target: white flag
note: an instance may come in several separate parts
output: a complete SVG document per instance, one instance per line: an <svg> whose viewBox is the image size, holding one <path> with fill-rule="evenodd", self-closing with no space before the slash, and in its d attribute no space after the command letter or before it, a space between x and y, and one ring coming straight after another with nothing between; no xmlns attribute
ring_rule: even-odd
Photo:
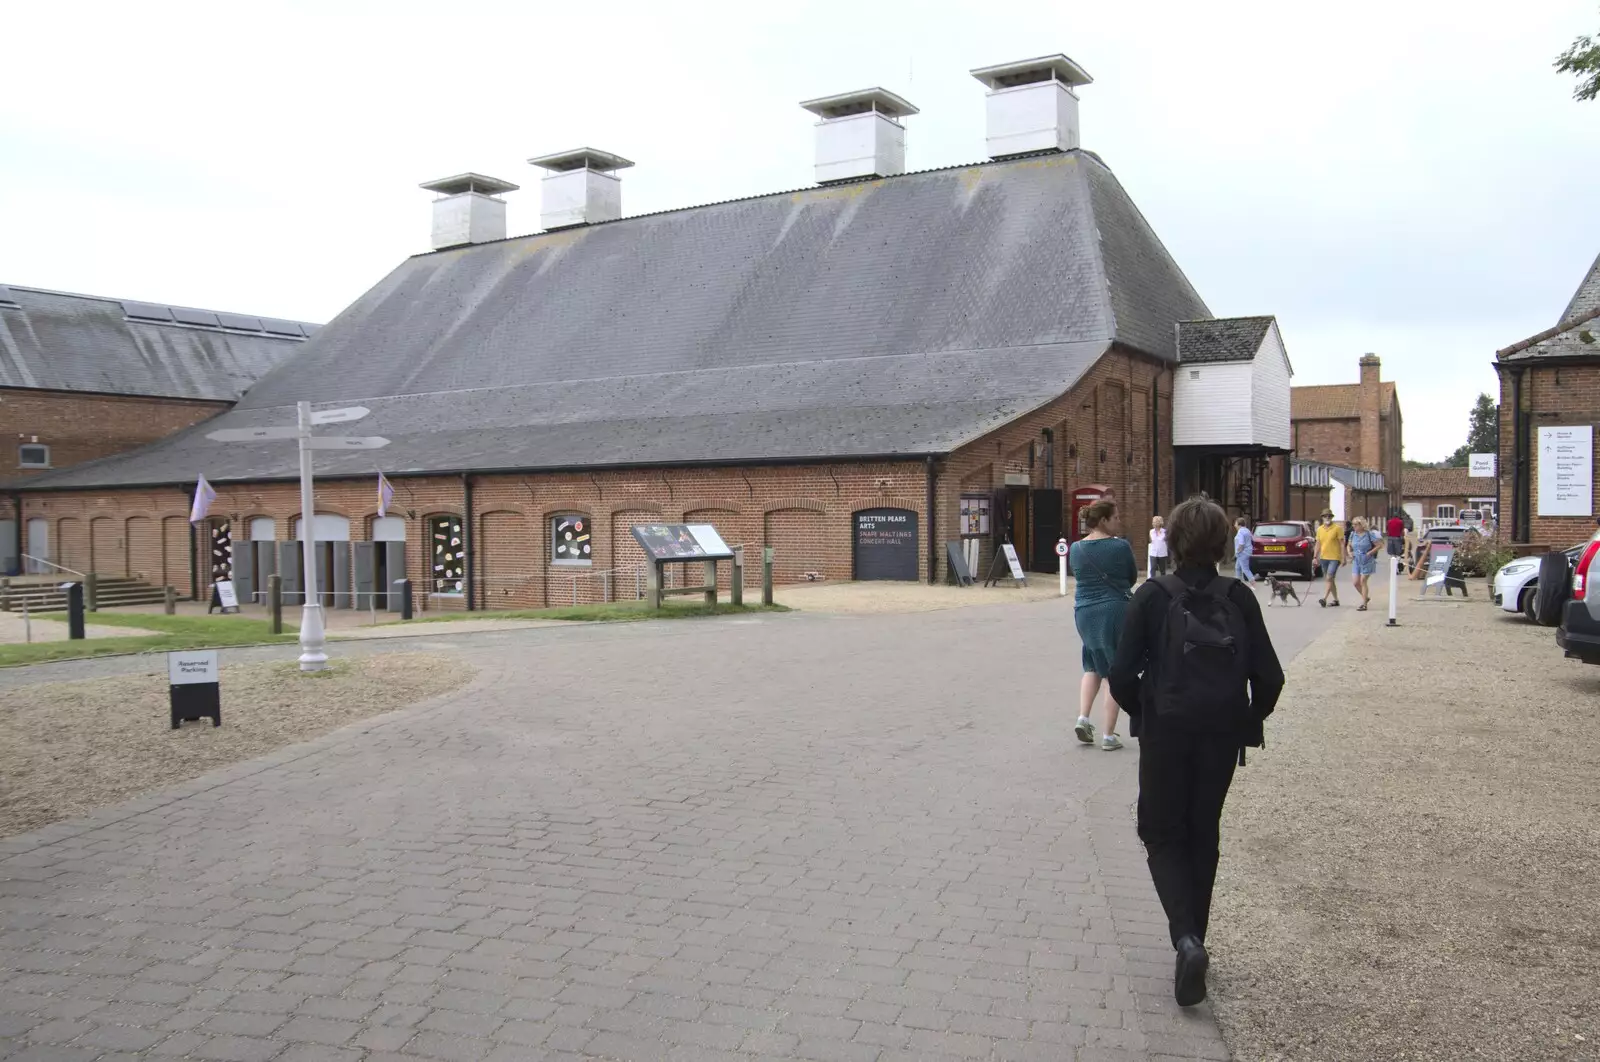
<svg viewBox="0 0 1600 1062"><path fill-rule="evenodd" d="M379 494L378 515L380 519L386 517L388 509L393 504L394 494L392 486L380 470L379 477Z"/></svg>
<svg viewBox="0 0 1600 1062"><path fill-rule="evenodd" d="M212 505L217 498L217 494L202 474L198 481L191 510L191 524L199 523L206 518Z"/></svg>

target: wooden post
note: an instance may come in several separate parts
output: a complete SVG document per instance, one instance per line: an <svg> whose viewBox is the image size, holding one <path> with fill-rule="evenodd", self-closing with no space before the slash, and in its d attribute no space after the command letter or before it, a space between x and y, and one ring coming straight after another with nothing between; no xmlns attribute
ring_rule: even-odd
<svg viewBox="0 0 1600 1062"><path fill-rule="evenodd" d="M771 606L773 602L773 568L774 552L773 547L763 547L762 592L762 601L764 606Z"/></svg>
<svg viewBox="0 0 1600 1062"><path fill-rule="evenodd" d="M705 598L705 603L708 608L714 609L717 603L717 562L714 558L704 562L705 575L707 588Z"/></svg>
<svg viewBox="0 0 1600 1062"><path fill-rule="evenodd" d="M86 612L98 612L98 577L96 573L90 572L84 576L84 595Z"/></svg>
<svg viewBox="0 0 1600 1062"><path fill-rule="evenodd" d="M275 573L268 576L267 585L267 603L272 634L277 635L283 632L283 614L282 581L281 575Z"/></svg>
<svg viewBox="0 0 1600 1062"><path fill-rule="evenodd" d="M660 562L652 559L648 564L646 598L647 608L654 610L660 608L662 603L662 566Z"/></svg>
<svg viewBox="0 0 1600 1062"><path fill-rule="evenodd" d="M175 615L176 609L176 588L170 584L164 587L165 596L164 601L164 610L166 615Z"/></svg>
<svg viewBox="0 0 1600 1062"><path fill-rule="evenodd" d="M730 594L731 604L736 608L743 607L743 594L744 558L743 547L735 548L732 564L732 574L730 588Z"/></svg>

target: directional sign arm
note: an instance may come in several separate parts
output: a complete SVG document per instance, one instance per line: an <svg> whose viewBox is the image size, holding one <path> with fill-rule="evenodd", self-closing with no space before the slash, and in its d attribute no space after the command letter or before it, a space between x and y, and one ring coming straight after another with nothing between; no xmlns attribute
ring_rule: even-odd
<svg viewBox="0 0 1600 1062"><path fill-rule="evenodd" d="M313 425L318 425L350 422L362 419L370 414L370 409L362 406L354 406L335 409L312 412L310 420Z"/></svg>
<svg viewBox="0 0 1600 1062"><path fill-rule="evenodd" d="M284 440L298 438L300 433L298 427L275 426L260 428L222 429L208 433L206 438L220 442L242 442Z"/></svg>
<svg viewBox="0 0 1600 1062"><path fill-rule="evenodd" d="M304 441L308 449L322 450L360 450L382 448L391 442L386 437L373 437L312 437Z"/></svg>

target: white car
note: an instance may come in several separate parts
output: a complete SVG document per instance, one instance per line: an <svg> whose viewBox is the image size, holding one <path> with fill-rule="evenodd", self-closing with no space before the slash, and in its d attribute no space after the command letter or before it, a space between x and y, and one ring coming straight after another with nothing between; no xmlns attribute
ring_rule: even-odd
<svg viewBox="0 0 1600 1062"><path fill-rule="evenodd" d="M1493 600L1505 611L1513 613L1521 612L1530 620L1534 620L1534 602L1538 585L1538 577L1542 562L1542 554L1513 560L1500 569L1494 577L1492 591ZM1566 551L1570 564L1575 563L1581 550L1581 546Z"/></svg>

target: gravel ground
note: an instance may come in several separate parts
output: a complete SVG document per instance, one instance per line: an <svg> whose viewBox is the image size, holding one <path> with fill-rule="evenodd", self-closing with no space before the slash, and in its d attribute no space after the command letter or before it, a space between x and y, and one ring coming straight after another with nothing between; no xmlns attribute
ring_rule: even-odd
<svg viewBox="0 0 1600 1062"><path fill-rule="evenodd" d="M0 711L0 836L9 836L77 815L323 734L338 727L456 689L471 677L473 670L456 658L426 653L387 654L377 658L342 660L321 675L303 676L294 663L250 664L229 667L223 650L221 729L205 721L171 731L165 675L140 675L32 685L7 690Z"/></svg>
<svg viewBox="0 0 1600 1062"><path fill-rule="evenodd" d="M777 603L791 608L814 612L855 614L924 612L975 606L1008 604L1049 599L1059 595L1059 585L1057 576L1030 574L1027 587L1018 587L1009 579L999 586L985 587L980 583L967 587L884 581L859 582L805 583L774 587L774 598ZM1069 578L1069 596L1073 591L1073 581ZM754 591L759 602L759 583Z"/></svg>
<svg viewBox="0 0 1600 1062"><path fill-rule="evenodd" d="M68 640L70 629L67 623L49 619L34 617L26 624L21 613L0 612L0 643L13 644L22 644L30 640L35 643ZM90 622L86 623L85 634L87 638L108 637L132 637L160 633L155 631L99 625Z"/></svg>
<svg viewBox="0 0 1600 1062"><path fill-rule="evenodd" d="M1478 584L1470 603L1403 603L1400 628L1387 629L1379 612L1337 626L1295 660L1285 696L1268 727L1268 746L1238 773L1224 816L1224 852L1212 929L1213 998L1228 1041L1240 1062L1340 1060L1596 1059L1600 1050L1600 669L1563 659L1550 631L1493 609Z"/></svg>

